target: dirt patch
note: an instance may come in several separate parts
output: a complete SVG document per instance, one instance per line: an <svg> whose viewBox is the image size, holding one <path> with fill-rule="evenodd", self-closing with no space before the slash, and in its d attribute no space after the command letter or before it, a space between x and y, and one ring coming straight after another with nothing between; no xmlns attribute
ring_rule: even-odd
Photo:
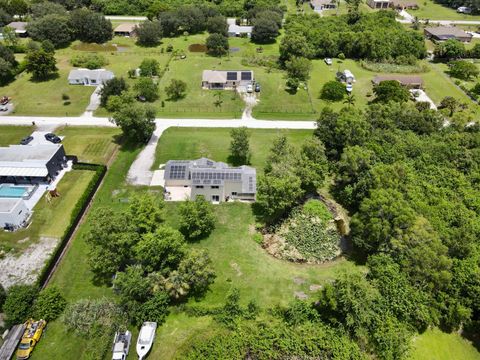
<svg viewBox="0 0 480 360"><path fill-rule="evenodd" d="M294 247L288 244L285 239L275 234L267 234L263 236L263 242L262 246L267 252L269 254L276 258L293 262L304 263L308 260Z"/></svg>
<svg viewBox="0 0 480 360"><path fill-rule="evenodd" d="M36 281L38 273L43 267L45 263L52 253L58 242L58 238L41 237L39 241L26 248L20 256L15 256L12 254L6 254L4 258L0 260L0 269L3 269L0 273L0 282L6 289L15 284L25 283L30 284Z"/></svg>
<svg viewBox="0 0 480 360"><path fill-rule="evenodd" d="M190 44L188 48L189 51L195 53L205 53L207 50L207 48L205 44Z"/></svg>
<svg viewBox="0 0 480 360"><path fill-rule="evenodd" d="M312 292L316 292L320 290L322 287L322 285L314 284L313 284L309 286L309 290Z"/></svg>
<svg viewBox="0 0 480 360"><path fill-rule="evenodd" d="M295 291L294 294L295 297L301 300L305 300L308 299L309 296L303 292L301 291Z"/></svg>
<svg viewBox="0 0 480 360"><path fill-rule="evenodd" d="M294 279L293 277L293 282L296 284L300 285L305 283L305 279L299 277L295 277Z"/></svg>
<svg viewBox="0 0 480 360"><path fill-rule="evenodd" d="M239 276L239 277L243 275L239 266L237 263L231 263L230 266L237 272L237 276Z"/></svg>

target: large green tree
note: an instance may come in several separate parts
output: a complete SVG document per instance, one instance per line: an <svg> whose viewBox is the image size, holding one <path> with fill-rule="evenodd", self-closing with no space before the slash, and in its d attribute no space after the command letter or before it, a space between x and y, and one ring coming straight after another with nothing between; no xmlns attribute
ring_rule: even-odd
<svg viewBox="0 0 480 360"><path fill-rule="evenodd" d="M211 233L215 227L215 219L212 204L206 200L203 196L198 196L193 200L185 200L180 206L179 212L180 214L180 230L187 239L193 240L205 237Z"/></svg>
<svg viewBox="0 0 480 360"><path fill-rule="evenodd" d="M155 110L151 107L142 105L137 103L133 103L126 107L122 107L115 112L112 117L112 121L121 128L124 135L129 140L142 143L147 143L153 133L155 126Z"/></svg>
<svg viewBox="0 0 480 360"><path fill-rule="evenodd" d="M58 72L58 68L56 66L56 61L54 53L47 52L43 49L28 52L25 58L26 67L26 71L32 74L33 79L38 80L46 80Z"/></svg>
<svg viewBox="0 0 480 360"><path fill-rule="evenodd" d="M50 40L56 48L67 46L73 39L73 33L68 16L57 14L48 14L28 24L27 29L30 36L33 40L39 41Z"/></svg>
<svg viewBox="0 0 480 360"><path fill-rule="evenodd" d="M111 22L105 18L102 14L85 8L75 10L70 13L70 23L76 38L84 42L91 43L97 43L102 44L112 39L113 35L113 31Z"/></svg>
<svg viewBox="0 0 480 360"><path fill-rule="evenodd" d="M242 127L238 128L233 128L230 132L231 139L230 146L230 153L231 161L236 165L242 165L249 164L251 155L250 151L250 147L249 140L251 135L246 127Z"/></svg>

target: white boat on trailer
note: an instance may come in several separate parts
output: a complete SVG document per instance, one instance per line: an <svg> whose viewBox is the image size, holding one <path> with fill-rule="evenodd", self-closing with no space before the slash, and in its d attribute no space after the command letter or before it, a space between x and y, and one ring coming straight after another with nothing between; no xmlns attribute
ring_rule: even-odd
<svg viewBox="0 0 480 360"><path fill-rule="evenodd" d="M139 357L139 360L143 360L150 350L154 341L157 324L156 322L144 322L141 328L137 341L136 350Z"/></svg>
<svg viewBox="0 0 480 360"><path fill-rule="evenodd" d="M131 332L127 330L128 331L122 332L119 331L115 333L112 352L113 352L112 360L126 360L128 355L131 342L132 336Z"/></svg>

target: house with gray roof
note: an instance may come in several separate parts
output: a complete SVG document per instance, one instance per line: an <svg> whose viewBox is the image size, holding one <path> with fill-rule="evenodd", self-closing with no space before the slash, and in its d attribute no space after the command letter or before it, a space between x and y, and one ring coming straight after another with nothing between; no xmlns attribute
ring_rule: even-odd
<svg viewBox="0 0 480 360"><path fill-rule="evenodd" d="M200 195L204 196L207 201L218 202L222 202L230 200L241 200L254 201L256 193L256 169L249 166L232 167L224 162L216 162L206 158L202 158L195 160L171 160L166 163L164 174L166 200L185 200L181 198L177 199L169 198L169 194L175 193L175 188L180 188L184 190L183 195L188 198L193 199Z"/></svg>
<svg viewBox="0 0 480 360"><path fill-rule="evenodd" d="M239 87L244 87L254 84L254 75L253 71L249 70L229 70L225 71L221 70L204 70L202 76L202 88L206 89L219 90L228 90L235 89Z"/></svg>
<svg viewBox="0 0 480 360"><path fill-rule="evenodd" d="M27 29L26 30L28 23L26 22L14 21L5 26L7 26L13 29L14 29L15 33L18 37L26 37L28 36Z"/></svg>
<svg viewBox="0 0 480 360"><path fill-rule="evenodd" d="M103 69L96 69L92 70L88 69L80 68L71 70L69 74L68 79L69 84L73 85L77 85L96 86L101 85L107 81L114 78L113 72Z"/></svg>
<svg viewBox="0 0 480 360"><path fill-rule="evenodd" d="M45 144L35 143L32 145L11 145L7 147L0 147L0 184L39 184L48 183L53 180L66 165L67 160L63 145L61 144Z"/></svg>
<svg viewBox="0 0 480 360"><path fill-rule="evenodd" d="M20 198L0 198L0 228L5 228L13 230L26 226L31 217L32 213L27 207L24 201Z"/></svg>

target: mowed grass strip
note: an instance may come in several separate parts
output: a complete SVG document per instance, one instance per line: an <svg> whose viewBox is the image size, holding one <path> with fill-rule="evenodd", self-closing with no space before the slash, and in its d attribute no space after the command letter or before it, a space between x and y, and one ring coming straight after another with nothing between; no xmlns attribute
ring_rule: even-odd
<svg viewBox="0 0 480 360"><path fill-rule="evenodd" d="M167 162L168 160L195 159L202 157L207 157L213 160L227 162L230 154L229 148L231 139L230 134L231 129L227 128L169 128L164 133L160 139L156 151L156 155L153 170L158 169L159 165ZM262 169L268 155L274 139L282 134L286 136L292 145L298 146L304 142L304 140L312 136L313 132L309 130L265 129L248 129L251 134L250 141L250 147L252 155L250 164L258 169Z"/></svg>
<svg viewBox="0 0 480 360"><path fill-rule="evenodd" d="M5 147L11 145L20 143L21 139L29 135L34 131L35 131L35 127L31 126L0 126L0 146Z"/></svg>
<svg viewBox="0 0 480 360"><path fill-rule="evenodd" d="M117 147L121 132L120 128L88 127L79 127L65 126L56 129L55 133L59 135L64 136L63 143L65 150L68 155L76 155L81 162L85 162L101 164L106 164Z"/></svg>

